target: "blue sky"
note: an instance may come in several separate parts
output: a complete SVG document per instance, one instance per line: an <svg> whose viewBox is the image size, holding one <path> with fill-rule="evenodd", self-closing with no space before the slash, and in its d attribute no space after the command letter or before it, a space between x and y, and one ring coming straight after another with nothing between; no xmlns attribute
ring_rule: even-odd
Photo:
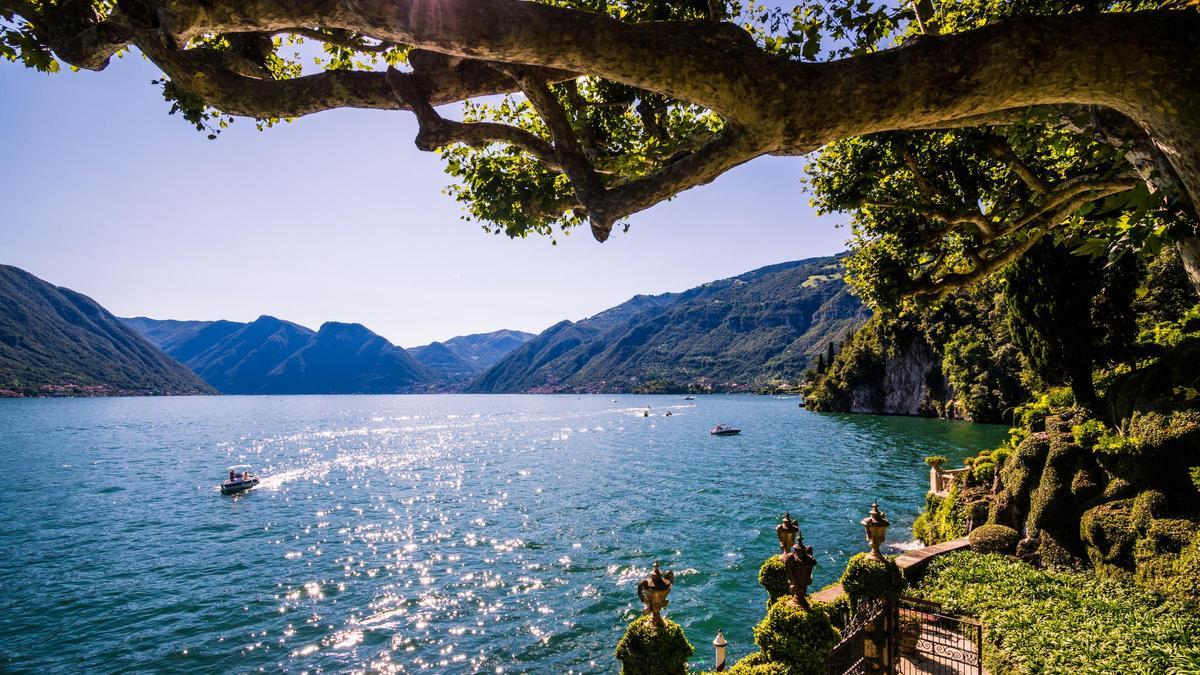
<svg viewBox="0 0 1200 675"><path fill-rule="evenodd" d="M511 328L537 332L564 318L581 319L640 293L676 291L768 264L841 251L849 230L834 226L845 218L816 218L801 187L802 158L763 158L632 218L631 230L599 245L583 229L551 246L548 239L513 240L486 234L475 224L461 220L459 204L440 193L448 182L436 154L419 152L413 145L415 123L408 113L346 110L322 113L260 133L245 119L212 142L172 115L152 81L159 72L135 54L114 62L105 72L44 75L0 61L0 175L5 207L0 224L0 263L16 265L50 282L88 294L117 315L145 315L157 318L249 320L266 313L313 327L327 320L359 322L404 347L466 333Z"/></svg>

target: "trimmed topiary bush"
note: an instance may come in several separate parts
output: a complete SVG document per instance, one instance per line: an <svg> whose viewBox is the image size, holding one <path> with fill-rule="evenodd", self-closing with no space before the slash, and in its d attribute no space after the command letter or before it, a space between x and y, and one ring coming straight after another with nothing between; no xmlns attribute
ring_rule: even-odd
<svg viewBox="0 0 1200 675"><path fill-rule="evenodd" d="M1200 531L1194 537L1192 541L1181 553L1175 564L1175 576L1167 585L1167 590L1177 600L1181 601L1185 607L1196 615L1200 615Z"/></svg>
<svg viewBox="0 0 1200 675"><path fill-rule="evenodd" d="M1038 433L1023 437L1001 469L1001 480L1007 497L1006 502L1016 514L1028 514L1031 494L1038 484L1042 467L1049 452L1049 442L1046 433ZM999 517L998 522L1004 522Z"/></svg>
<svg viewBox="0 0 1200 675"><path fill-rule="evenodd" d="M848 562L840 581L850 600L852 609L863 599L874 598L894 599L899 597L906 585L905 579L895 562L891 560L879 561L869 557L867 553L859 553L852 557Z"/></svg>
<svg viewBox="0 0 1200 675"><path fill-rule="evenodd" d="M685 675L688 661L695 649L686 638L682 628L668 619L662 627L655 626L651 615L645 615L631 622L626 632L617 645L615 655L622 663L622 675Z"/></svg>
<svg viewBox="0 0 1200 675"><path fill-rule="evenodd" d="M972 467L972 476L978 484L990 484L994 477L996 470L996 465L992 461L984 460L979 460L974 463Z"/></svg>
<svg viewBox="0 0 1200 675"><path fill-rule="evenodd" d="M1137 495L1134 500L1131 512L1132 523L1141 531L1145 532L1151 525L1153 519L1162 517L1167 509L1167 496L1158 490L1146 490Z"/></svg>
<svg viewBox="0 0 1200 675"><path fill-rule="evenodd" d="M1133 562L1132 553L1134 544L1137 540L1138 533L1130 513L1131 500L1126 499L1107 503L1094 507L1083 514L1080 521L1080 536L1087 548L1087 554L1093 566L1104 576L1115 577L1123 577L1120 569L1130 567Z"/></svg>
<svg viewBox="0 0 1200 675"><path fill-rule="evenodd" d="M992 461L996 464L998 468L1002 468L1005 462L1011 455L1011 450L1007 448L999 448L992 452L991 457Z"/></svg>
<svg viewBox="0 0 1200 675"><path fill-rule="evenodd" d="M939 467L945 465L948 461L946 457L939 455L935 455L931 456L924 457L924 462L931 467Z"/></svg>
<svg viewBox="0 0 1200 675"><path fill-rule="evenodd" d="M1072 427L1072 434L1075 442L1085 449L1090 449L1094 447L1099 439L1108 432L1104 424L1098 420L1089 420Z"/></svg>
<svg viewBox="0 0 1200 675"><path fill-rule="evenodd" d="M1156 412L1134 413L1130 420L1130 433L1138 450L1168 453L1175 452L1185 452L1200 445L1200 411L1192 410L1179 410L1166 415Z"/></svg>
<svg viewBox="0 0 1200 675"><path fill-rule="evenodd" d="M762 564L759 571L758 580L768 594L767 603L768 607L780 598L789 595L789 583L784 562L778 555L773 555Z"/></svg>
<svg viewBox="0 0 1200 675"><path fill-rule="evenodd" d="M992 553L1009 554L1013 553L1020 538L1018 532L1012 528L1003 525L989 524L975 529L969 535L969 539L972 550L981 553Z"/></svg>
<svg viewBox="0 0 1200 675"><path fill-rule="evenodd" d="M765 618L754 629L755 641L768 661L786 665L789 675L814 675L825 672L828 655L839 639L839 634L824 611L806 610L790 600L784 600L772 604Z"/></svg>

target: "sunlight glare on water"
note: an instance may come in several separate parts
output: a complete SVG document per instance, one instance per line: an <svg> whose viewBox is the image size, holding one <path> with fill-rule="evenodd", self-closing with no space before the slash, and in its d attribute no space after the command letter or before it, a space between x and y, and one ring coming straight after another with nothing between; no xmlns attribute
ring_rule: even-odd
<svg viewBox="0 0 1200 675"><path fill-rule="evenodd" d="M894 523L888 539L902 547L929 481L922 456L942 453L953 460L1001 441L1004 428L934 420L813 414L799 409L795 398L704 395L692 403L672 396L598 396L386 396L0 400L0 452L8 461L11 482L1 494L3 610L0 614L0 671L131 671L368 670L406 672L616 672L613 650L627 622L641 611L634 588L656 559L677 573L669 612L698 647L697 664L712 659L706 643L723 627L733 657L754 651L752 627L763 615L765 594L756 581L758 565L778 549L773 527L789 508L818 556L814 590L834 580L848 557L864 547L860 520L876 497ZM239 497L222 497L216 489L226 466L246 462L264 475L260 487ZM719 422L743 427L742 436L712 438L707 430Z"/></svg>

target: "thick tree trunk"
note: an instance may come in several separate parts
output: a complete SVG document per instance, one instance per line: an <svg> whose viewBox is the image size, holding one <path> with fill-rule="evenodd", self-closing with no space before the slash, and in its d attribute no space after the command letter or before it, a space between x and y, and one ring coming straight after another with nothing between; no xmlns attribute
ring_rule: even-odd
<svg viewBox="0 0 1200 675"><path fill-rule="evenodd" d="M1177 245L1184 267L1198 295L1200 295L1200 237L1193 236L1179 241Z"/></svg>
<svg viewBox="0 0 1200 675"><path fill-rule="evenodd" d="M1200 204L1200 41L1200 13L1184 10L1070 14L1010 19L965 32L918 38L901 47L832 62L803 64L766 53L740 27L708 21L626 23L595 13L518 0L154 0L121 4L108 20L80 32L71 20L46 33L59 55L82 67L99 69L127 42L137 46L174 79L225 112L271 118L349 106L401 108L383 73L326 73L276 81L258 65L227 51L182 47L201 35L244 32L285 33L298 28L339 29L448 56L446 67L425 76L430 102L499 91L512 84L496 77L488 62L538 67L557 74L597 76L703 106L722 115L739 142L702 157L684 178L641 186L629 209L641 210L761 154L802 155L835 140L889 130L928 129L965 120L987 125L989 117L1032 106L1074 104L1111 107L1143 128L1173 168L1193 204ZM0 8L20 14L43 4L0 0ZM44 12L34 24L47 25L54 12ZM457 67L456 60L483 65L479 68Z"/></svg>

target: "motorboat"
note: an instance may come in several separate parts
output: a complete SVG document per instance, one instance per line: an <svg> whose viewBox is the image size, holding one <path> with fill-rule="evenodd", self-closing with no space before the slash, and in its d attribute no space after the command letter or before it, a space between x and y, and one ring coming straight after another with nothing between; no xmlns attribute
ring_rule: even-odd
<svg viewBox="0 0 1200 675"><path fill-rule="evenodd" d="M719 424L710 431L711 435L723 436L736 435L741 433L742 429L723 424Z"/></svg>
<svg viewBox="0 0 1200 675"><path fill-rule="evenodd" d="M683 400L689 401L693 401L695 400L695 396L686 396L682 398L684 399Z"/></svg>
<svg viewBox="0 0 1200 675"><path fill-rule="evenodd" d="M666 411L666 412L664 416L673 416L674 413L670 410Z"/></svg>
<svg viewBox="0 0 1200 675"><path fill-rule="evenodd" d="M241 464L228 467L228 476L226 480L222 481L220 488L222 495L228 495L235 494L246 491L256 486L260 483L260 478L256 475L252 473L252 469L251 465Z"/></svg>

